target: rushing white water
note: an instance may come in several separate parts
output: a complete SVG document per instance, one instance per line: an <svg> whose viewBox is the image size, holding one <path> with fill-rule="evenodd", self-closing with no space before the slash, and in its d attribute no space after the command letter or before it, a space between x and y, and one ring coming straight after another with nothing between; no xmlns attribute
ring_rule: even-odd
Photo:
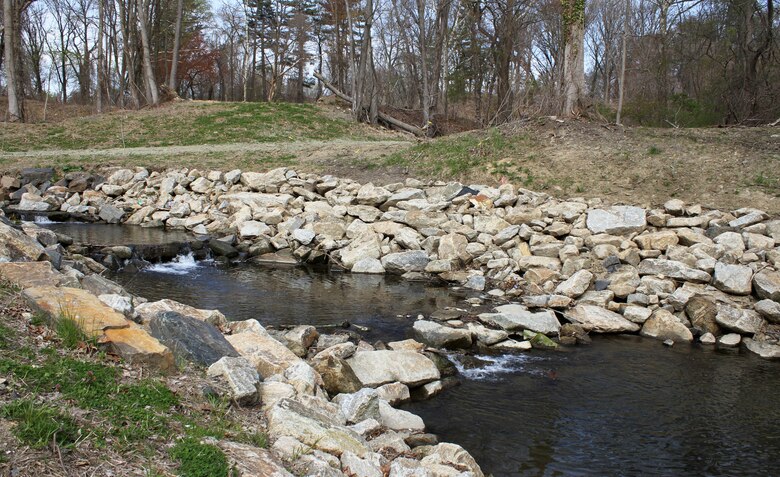
<svg viewBox="0 0 780 477"><path fill-rule="evenodd" d="M43 225L61 223L59 222L50 220L49 217L45 216L39 216L37 215L32 217L32 220L23 220L23 222L29 223L33 223L37 225Z"/></svg>
<svg viewBox="0 0 780 477"><path fill-rule="evenodd" d="M145 269L145 270L158 273L177 275L186 275L198 269L201 265L195 258L192 252L185 255L180 255L170 262L153 264Z"/></svg>
<svg viewBox="0 0 780 477"><path fill-rule="evenodd" d="M506 355L478 355L474 358L486 363L480 366L467 368L459 358L453 355L452 360L457 368L461 375L468 379L482 381L496 381L501 379L501 375L521 371L526 371L532 374L537 374L539 371L535 369L526 369L526 365L533 361L538 361L544 358L530 356L527 354L508 354Z"/></svg>

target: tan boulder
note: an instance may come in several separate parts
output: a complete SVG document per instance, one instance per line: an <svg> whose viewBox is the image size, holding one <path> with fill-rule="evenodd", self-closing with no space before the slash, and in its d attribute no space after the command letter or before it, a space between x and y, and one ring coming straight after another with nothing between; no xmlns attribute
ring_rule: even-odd
<svg viewBox="0 0 780 477"><path fill-rule="evenodd" d="M86 335L99 338L104 334L105 330L127 328L130 322L120 313L115 311L100 301L97 297L86 290L66 287L61 288L49 287L35 287L24 290L23 295L32 307L46 314L55 319L62 317L67 317L74 320Z"/></svg>
<svg viewBox="0 0 780 477"><path fill-rule="evenodd" d="M131 364L153 367L164 372L174 370L174 358L172 352L142 328L135 326L125 328L105 330L102 341L110 346L114 352Z"/></svg>
<svg viewBox="0 0 780 477"><path fill-rule="evenodd" d="M51 262L12 262L0 263L0 276L23 289L33 287L58 286L72 284L75 279L68 277L53 269Z"/></svg>

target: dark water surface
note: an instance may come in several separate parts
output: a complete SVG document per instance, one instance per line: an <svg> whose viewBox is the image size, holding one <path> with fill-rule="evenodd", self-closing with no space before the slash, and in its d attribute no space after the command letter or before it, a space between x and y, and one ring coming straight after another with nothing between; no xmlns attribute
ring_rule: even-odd
<svg viewBox="0 0 780 477"><path fill-rule="evenodd" d="M534 351L520 355L492 356L477 369L461 369L463 384L429 401L410 404L406 408L422 416L430 430L445 440L463 445L493 476L776 476L780 475L780 364L737 352L725 353L680 344L668 349L657 341L635 337L596 337L592 345L552 352ZM367 339L393 340L407 337L415 315L463 302L443 289L386 277L318 273L299 268L273 268L251 265L219 265L184 257L173 263L155 265L138 273L120 272L113 277L132 292L152 300L171 298L200 308L218 308L231 319L255 318L267 325L305 324L322 325L346 321L370 327Z"/></svg>
<svg viewBox="0 0 780 477"><path fill-rule="evenodd" d="M741 475L780 476L780 369L777 364L751 355L732 353L724 354L685 345L666 348L656 341L634 337L596 338L592 345L561 352L533 352L523 357L503 358L495 365L500 371L478 372L463 381L462 385L433 400L411 404L408 409L422 416L430 430L446 440L461 444L472 453L485 470L497 476L704 475L736 476Z"/></svg>
<svg viewBox="0 0 780 477"><path fill-rule="evenodd" d="M140 245L158 245L170 243L180 243L192 241L194 237L185 231L177 230L167 230L160 228L148 228L137 226L106 224L96 224L77 222L57 222L49 223L43 222L37 224L43 227L72 237L76 243L81 243L99 246Z"/></svg>
<svg viewBox="0 0 780 477"><path fill-rule="evenodd" d="M430 429L444 440L461 444L472 453L485 470L497 476L714 475L780 475L780 366L745 353L721 353L683 344L666 349L660 342L636 337L597 337L592 345L551 352L532 352L522 355L489 357L494 361L476 369L463 370L463 384L431 400L408 405L407 409L422 416ZM171 298L197 307L218 308L231 319L255 318L265 324L331 324L346 320L372 328L367 338L390 340L406 337L415 315L457 302L446 290L386 277L318 273L299 268L272 268L250 265L223 266L184 259L178 264L157 265L140 273L118 273L115 278L132 292L151 299Z"/></svg>
<svg viewBox="0 0 780 477"><path fill-rule="evenodd" d="M345 321L370 328L370 332L360 333L370 340L382 339L386 341L406 338L411 325L418 314L429 314L440 307L456 305L457 301L447 288L403 281L397 278L383 276L317 272L297 267L284 266L276 267L247 264L233 265L219 265L210 261L195 261L190 258L182 258L177 263L159 264L136 273L118 272L113 278L133 293L151 300L168 298L200 308L218 309L231 320L256 319L264 325L287 325L308 324L317 326L341 323Z"/></svg>

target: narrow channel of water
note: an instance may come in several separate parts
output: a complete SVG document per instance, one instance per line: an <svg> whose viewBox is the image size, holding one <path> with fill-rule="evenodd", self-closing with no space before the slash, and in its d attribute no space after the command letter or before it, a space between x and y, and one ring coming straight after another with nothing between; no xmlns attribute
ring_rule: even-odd
<svg viewBox="0 0 780 477"><path fill-rule="evenodd" d="M154 265L139 272L118 272L112 277L133 293L151 300L168 298L200 308L218 309L232 320L256 319L266 326L308 324L316 326L341 324L346 321L369 328L369 332L360 332L366 339L390 341L405 338L417 314L429 314L439 308L456 305L459 301L445 288L418 282L410 283L397 278L372 275L357 275L342 273L325 273L298 267L284 266L277 267L247 264L231 265L219 264L213 261L195 261L191 256L181 256L174 262Z"/></svg>
<svg viewBox="0 0 780 477"><path fill-rule="evenodd" d="M496 476L713 475L776 475L780 444L780 376L777 365L743 353L721 353L684 345L667 348L657 341L631 337L597 337L592 345L558 351L487 357L478 368L462 369L463 384L431 400L411 404L406 408L422 416L432 432L469 450L485 468ZM367 338L389 340L405 338L416 314L428 314L438 307L458 303L446 290L384 277L318 273L299 268L272 268L249 265L227 266L181 258L177 263L154 266L138 273L118 273L115 278L133 292L150 299L171 298L197 307L218 308L232 319L255 318L265 324L334 324L345 320L372 328Z"/></svg>
<svg viewBox="0 0 780 477"><path fill-rule="evenodd" d="M666 349L660 342L636 337L595 337L593 344L554 352L534 351L522 355L486 356L478 368L461 367L463 384L429 401L409 404L406 408L422 416L430 429L446 441L462 444L493 476L604 476L619 475L780 476L780 369L777 364L741 352L724 353L681 344ZM396 340L407 336L415 315L462 303L445 289L385 277L319 273L299 268L273 268L250 265L222 265L209 261L197 261L185 256L172 263L156 265L138 272L118 272L113 277L132 292L152 300L171 298L200 308L218 308L231 319L255 318L267 325L298 324L326 325L347 321L372 328L367 339Z"/></svg>

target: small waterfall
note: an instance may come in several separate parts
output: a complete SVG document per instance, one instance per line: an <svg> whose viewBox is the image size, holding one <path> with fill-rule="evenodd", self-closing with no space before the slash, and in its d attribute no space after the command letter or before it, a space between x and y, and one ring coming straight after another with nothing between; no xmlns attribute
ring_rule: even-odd
<svg viewBox="0 0 780 477"><path fill-rule="evenodd" d="M152 264L144 269L147 271L164 274L181 275L188 275L203 265L197 261L192 251L176 256L172 261L168 262Z"/></svg>
<svg viewBox="0 0 780 477"><path fill-rule="evenodd" d="M464 363L463 357L455 355L450 356L451 360L455 365L461 375L468 379L479 381L496 381L500 380L502 374L513 373L519 371L526 371L532 374L538 374L538 370L526 369L526 365L534 361L539 361L544 359L544 358L527 354L508 354L504 355L477 355L472 357L477 361L468 364ZM475 363L477 366L470 366Z"/></svg>

